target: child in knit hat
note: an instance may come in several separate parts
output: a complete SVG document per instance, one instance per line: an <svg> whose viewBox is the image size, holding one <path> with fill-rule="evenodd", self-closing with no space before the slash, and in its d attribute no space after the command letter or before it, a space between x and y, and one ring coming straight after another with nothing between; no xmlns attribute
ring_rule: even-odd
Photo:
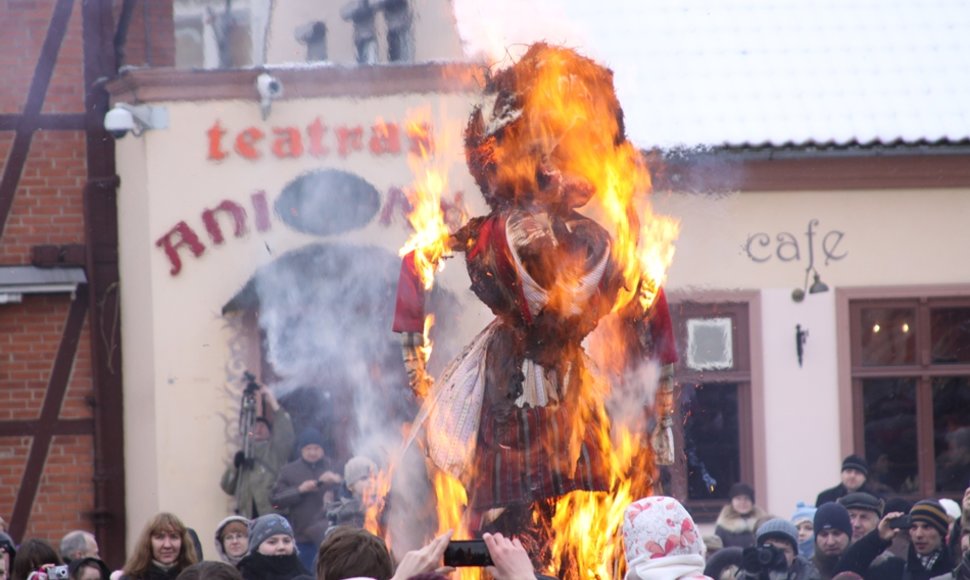
<svg viewBox="0 0 970 580"><path fill-rule="evenodd" d="M798 542L798 554L804 558L811 560L814 555L815 547L814 525L813 523L815 514L818 509L801 501L796 504L796 508L790 520L796 527L798 532L797 538Z"/></svg>
<svg viewBox="0 0 970 580"><path fill-rule="evenodd" d="M269 514L252 520L249 527L249 553L240 561L238 566L244 580L291 580L302 575L310 575L298 557L293 529L288 520L277 514Z"/></svg>

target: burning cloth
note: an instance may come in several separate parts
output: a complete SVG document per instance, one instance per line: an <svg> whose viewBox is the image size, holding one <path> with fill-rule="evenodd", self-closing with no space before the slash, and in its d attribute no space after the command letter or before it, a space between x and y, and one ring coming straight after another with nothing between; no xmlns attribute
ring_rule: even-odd
<svg viewBox="0 0 970 580"><path fill-rule="evenodd" d="M635 247L639 224L632 198L650 183L637 151L623 137L622 112L613 90L611 72L570 50L535 44L517 64L494 74L486 91L496 97L489 116L475 108L467 127L465 147L468 166L492 211L472 220L448 238L450 252L464 252L472 290L497 316L450 365L430 389L415 425L423 428L428 456L439 469L449 472L465 485L470 505L478 514L495 507L524 506L576 490L607 491L612 486L606 463L609 447L609 419L604 404L611 387L584 351L583 340L610 314L621 339L613 347L629 366L652 357L669 370L677 355L664 291L631 259L626 247ZM403 259L393 329L413 337L421 333L424 322L424 290L412 252ZM615 219L598 221L577 211L591 203L618 208ZM637 466L652 473L651 450L643 447L650 464ZM633 173L628 184L623 175L604 175L610 171ZM669 400L661 417L669 427ZM607 166L618 154L620 163Z"/></svg>

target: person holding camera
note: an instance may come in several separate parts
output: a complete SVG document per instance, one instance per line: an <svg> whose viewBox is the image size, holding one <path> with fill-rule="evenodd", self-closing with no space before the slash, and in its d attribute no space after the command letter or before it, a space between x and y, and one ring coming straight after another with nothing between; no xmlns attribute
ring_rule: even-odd
<svg viewBox="0 0 970 580"><path fill-rule="evenodd" d="M949 519L942 505L934 499L925 499L914 504L908 516L900 512L889 512L879 523L876 529L851 546L839 564L839 571L851 571L868 577L889 580L927 580L951 573L955 565L951 555L944 545ZM897 534L908 534L911 542L906 558L890 557L877 564L872 564L873 560L889 546Z"/></svg>
<svg viewBox="0 0 970 580"><path fill-rule="evenodd" d="M307 569L311 569L318 545L314 540L311 529L326 513L321 509L325 504L333 501L343 479L332 470L330 462L325 453L323 436L316 428L308 427L302 431L298 440L300 458L283 466L271 493L271 500L275 508L287 511L289 520L292 524L301 560Z"/></svg>
<svg viewBox="0 0 970 580"><path fill-rule="evenodd" d="M779 578L787 580L820 580L820 573L810 561L798 555L798 529L793 523L781 518L772 518L761 525L756 532L756 546L743 550L740 578Z"/></svg>
<svg viewBox="0 0 970 580"><path fill-rule="evenodd" d="M47 541L40 539L28 539L21 544L12 563L11 580L27 580L40 572L46 575L47 571L56 569L63 572L62 578L67 578L67 571L56 551Z"/></svg>
<svg viewBox="0 0 970 580"><path fill-rule="evenodd" d="M243 401L244 411L249 404L255 405L255 417L250 426L240 425L246 430L243 448L235 454L233 464L228 466L222 477L220 485L225 493L236 496L235 513L249 519L275 512L269 496L281 468L288 460L295 438L293 423L287 411L283 409L271 391L265 386L251 381L247 386ZM272 411L272 422L267 418L266 408Z"/></svg>

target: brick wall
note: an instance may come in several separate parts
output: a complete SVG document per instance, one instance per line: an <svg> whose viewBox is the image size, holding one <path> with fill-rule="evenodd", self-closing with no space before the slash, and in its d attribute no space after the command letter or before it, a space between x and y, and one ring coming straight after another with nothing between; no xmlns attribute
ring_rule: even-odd
<svg viewBox="0 0 970 580"><path fill-rule="evenodd" d="M39 419L73 299L65 293L49 295L25 295L21 304L0 304L0 515L9 522L22 490L25 472L35 439L23 424ZM34 130L22 172L11 174L18 180L0 238L0 266L29 265L34 245L85 244L84 190L87 179L86 133L76 124L72 130ZM15 541L39 537L57 544L64 533L73 529L95 530L91 516L95 506L95 444L93 434L53 436L23 531ZM0 67L4 72L4 82L0 86L0 132L0 173L10 170L15 131L11 130L29 120L17 118L27 107L28 94L58 0L7 0L0 3ZM40 111L44 115L75 115L75 119L85 113L84 7L91 2L103 2L108 11L121 5L120 0L73 0L66 31ZM171 0L138 1L130 32L126 63L164 65L174 63L174 41ZM72 362L66 394L57 414L59 419L93 420L95 393L89 312ZM119 566L123 545L109 564ZM107 37L100 45L110 47L113 39Z"/></svg>
<svg viewBox="0 0 970 580"><path fill-rule="evenodd" d="M134 66L169 67L175 65L174 4L172 0L156 0L146 1L142 0L136 3L128 31L122 66ZM116 22L121 10L122 0L115 0L115 10Z"/></svg>
<svg viewBox="0 0 970 580"><path fill-rule="evenodd" d="M0 264L25 264L30 262L31 248L36 245L52 244L59 245L84 242L83 209L83 189L87 180L85 160L86 151L84 133L77 131L38 131L34 134L28 158L25 164L0 246Z"/></svg>
<svg viewBox="0 0 970 580"><path fill-rule="evenodd" d="M53 364L62 337L70 302L68 295L26 295L22 303L0 306L0 421L39 419ZM49 449L36 497L22 539L37 537L56 542L71 529L93 530L90 514L94 510L93 479L94 449L92 436L55 436ZM9 521L25 470L27 457L32 441L32 437L0 437L0 514ZM91 373L90 348L87 332L83 332L73 366L66 395L58 416L67 419L91 418L94 390Z"/></svg>

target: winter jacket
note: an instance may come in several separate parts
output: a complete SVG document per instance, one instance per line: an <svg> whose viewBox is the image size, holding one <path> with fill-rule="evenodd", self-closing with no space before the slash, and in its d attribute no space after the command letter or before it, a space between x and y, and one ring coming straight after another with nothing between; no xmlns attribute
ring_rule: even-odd
<svg viewBox="0 0 970 580"><path fill-rule="evenodd" d="M122 575L120 580L173 580L180 574L183 569L177 566L174 566L166 570L154 563L152 563L145 574L137 576L130 576L127 574Z"/></svg>
<svg viewBox="0 0 970 580"><path fill-rule="evenodd" d="M960 563L956 569L949 573L939 576L934 577L930 580L970 580L970 550L963 555Z"/></svg>
<svg viewBox="0 0 970 580"><path fill-rule="evenodd" d="M749 514L742 516L728 503L722 509L716 521L715 534L721 538L724 547L738 547L745 548L755 546L755 528L759 520L767 516L766 512L755 506Z"/></svg>
<svg viewBox="0 0 970 580"><path fill-rule="evenodd" d="M788 580L821 580L821 574L810 560L800 556L796 556L789 569Z"/></svg>
<svg viewBox="0 0 970 580"><path fill-rule="evenodd" d="M819 507L825 503L834 502L851 492L841 483L836 486L825 490L819 493L816 500L815 506ZM882 498L884 494L873 489L867 482L860 487L856 492L864 492L878 498Z"/></svg>
<svg viewBox="0 0 970 580"><path fill-rule="evenodd" d="M931 569L927 571L923 568L915 549L911 544L906 559L891 556L880 563L871 565L874 559L892 543L882 539L877 528L850 546L839 562L837 571L851 571L866 577L881 580L926 580L949 573L954 569L954 563L948 551L944 548Z"/></svg>
<svg viewBox="0 0 970 580"><path fill-rule="evenodd" d="M840 562L839 556L828 557L819 550L817 548L811 562L819 574L820 580L831 580L837 574L838 566Z"/></svg>
<svg viewBox="0 0 970 580"><path fill-rule="evenodd" d="M291 418L286 411L281 408L276 412L271 437L267 440L252 443L252 462L238 467L230 464L222 476L221 487L225 493L236 496L237 500L236 513L250 519L275 512L270 499L270 493L277 478L279 470L289 458L295 439L295 434Z"/></svg>
<svg viewBox="0 0 970 580"><path fill-rule="evenodd" d="M311 575L301 563L297 554L281 556L268 556L255 552L245 556L238 566L244 580L290 580L302 575Z"/></svg>
<svg viewBox="0 0 970 580"><path fill-rule="evenodd" d="M306 543L314 541L308 529L321 519L325 519L324 504L325 500L332 500L340 484L320 485L312 491L302 494L298 488L305 480L318 480L325 471L332 471L330 463L326 457L313 464L309 464L301 458L287 464L282 467L271 494L271 500L274 507L283 513L284 509L294 531L294 537L298 543Z"/></svg>

